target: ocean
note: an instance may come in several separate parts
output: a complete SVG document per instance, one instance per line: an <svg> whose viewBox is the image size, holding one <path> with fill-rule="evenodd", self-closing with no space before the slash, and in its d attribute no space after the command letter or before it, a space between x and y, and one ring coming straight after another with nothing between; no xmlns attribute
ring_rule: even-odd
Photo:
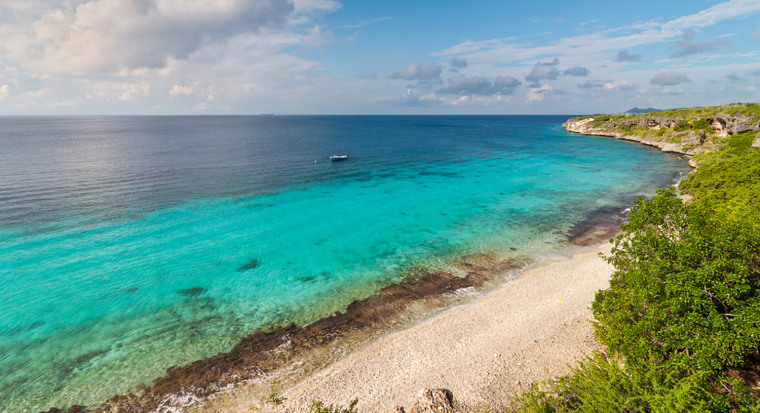
<svg viewBox="0 0 760 413"><path fill-rule="evenodd" d="M343 310L353 301L365 298L387 285L399 282L410 268L444 268L459 257L478 252L518 252L539 258L562 247L571 228L602 210L623 210L638 195L648 195L673 183L689 169L684 158L628 142L569 134L560 125L568 116L199 116L191 117L2 117L0 126L0 373L0 412L32 412L77 404L91 406L164 374L166 369L228 351L242 338L254 331L270 331L290 324L305 325ZM330 162L332 154L349 154L348 160Z"/></svg>

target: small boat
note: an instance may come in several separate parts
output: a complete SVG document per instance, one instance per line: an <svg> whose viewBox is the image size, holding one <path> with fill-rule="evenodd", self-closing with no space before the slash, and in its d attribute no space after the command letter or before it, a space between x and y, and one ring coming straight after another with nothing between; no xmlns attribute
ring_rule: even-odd
<svg viewBox="0 0 760 413"><path fill-rule="evenodd" d="M348 159L348 155L333 155L329 157L331 161L345 160Z"/></svg>

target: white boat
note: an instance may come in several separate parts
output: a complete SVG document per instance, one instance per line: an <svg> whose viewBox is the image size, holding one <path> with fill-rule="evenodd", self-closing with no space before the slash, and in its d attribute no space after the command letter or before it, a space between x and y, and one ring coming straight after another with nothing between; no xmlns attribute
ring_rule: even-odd
<svg viewBox="0 0 760 413"><path fill-rule="evenodd" d="M348 159L348 155L333 155L329 157L331 161L345 160Z"/></svg>

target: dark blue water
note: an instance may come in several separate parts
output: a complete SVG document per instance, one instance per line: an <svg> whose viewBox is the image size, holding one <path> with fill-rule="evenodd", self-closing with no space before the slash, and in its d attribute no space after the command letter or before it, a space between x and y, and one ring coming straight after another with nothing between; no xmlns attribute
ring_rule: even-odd
<svg viewBox="0 0 760 413"><path fill-rule="evenodd" d="M483 251L505 251L517 245L522 253L547 254L562 241L562 233L600 208L625 208L635 196L672 183L686 168L685 161L649 148L615 140L568 134L560 126L565 116L411 116L279 117L120 117L0 118L0 372L0 411L32 411L73 404L92 404L158 376L167 368L229 350L240 338L254 330L316 321L398 279L412 266L443 267L461 255ZM331 154L349 154L348 161L329 162Z"/></svg>

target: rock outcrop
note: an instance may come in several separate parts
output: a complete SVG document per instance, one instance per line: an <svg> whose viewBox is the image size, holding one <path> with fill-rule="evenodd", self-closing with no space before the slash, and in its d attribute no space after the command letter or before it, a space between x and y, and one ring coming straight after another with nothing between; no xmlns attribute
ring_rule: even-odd
<svg viewBox="0 0 760 413"><path fill-rule="evenodd" d="M452 394L449 390L437 388L439 389L429 389L421 391L420 397L408 413L454 413L454 402ZM404 413L405 411L402 407L396 407L396 413Z"/></svg>
<svg viewBox="0 0 760 413"><path fill-rule="evenodd" d="M679 132L671 132L668 139L649 136L643 136L622 131L625 127L637 126L657 131L665 128L673 130L684 118L660 116L651 117L637 117L633 119L613 122L607 122L597 125L594 118L589 118L578 120L570 120L562 125L569 131L587 135L613 137L617 139L633 141L660 148L662 151L686 154L691 155L713 149L705 146L706 134L704 130L694 130ZM723 113L701 118L708 120L716 138L721 139L729 135L751 131L760 131L760 118L740 115L735 116ZM760 135L755 139L753 146L760 147Z"/></svg>

